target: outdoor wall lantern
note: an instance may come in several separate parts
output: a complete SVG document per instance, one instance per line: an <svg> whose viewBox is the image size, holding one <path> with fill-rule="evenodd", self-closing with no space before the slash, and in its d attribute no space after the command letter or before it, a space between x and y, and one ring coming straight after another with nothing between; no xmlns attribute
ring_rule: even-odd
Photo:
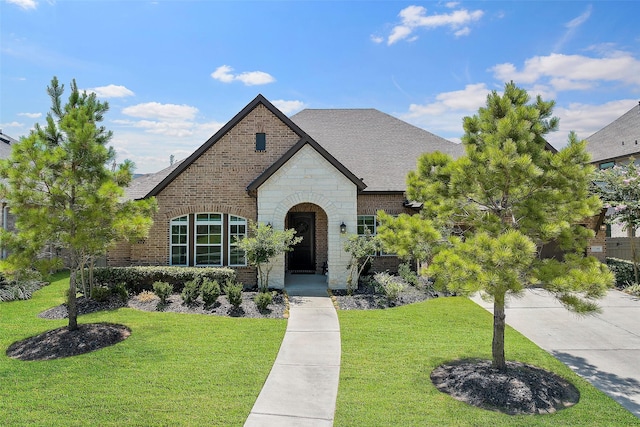
<svg viewBox="0 0 640 427"><path fill-rule="evenodd" d="M341 234L345 234L346 232L346 226L344 222L343 221L340 225L340 232Z"/></svg>

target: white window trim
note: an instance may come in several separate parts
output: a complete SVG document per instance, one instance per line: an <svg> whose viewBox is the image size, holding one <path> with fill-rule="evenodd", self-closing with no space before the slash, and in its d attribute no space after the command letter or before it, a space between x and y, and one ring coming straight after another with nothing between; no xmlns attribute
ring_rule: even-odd
<svg viewBox="0 0 640 427"><path fill-rule="evenodd" d="M189 244L189 215L181 215L183 216L173 218L170 220L169 231L170 246L169 251L169 264L173 266L188 266L189 264L190 245ZM187 227L186 236L187 240L185 244L174 244L173 241L173 229L172 231L174 225L185 225L185 222ZM173 247L182 247L182 246L186 247L186 263L182 264L173 264ZM177 221L180 219L186 217L186 221Z"/></svg>
<svg viewBox="0 0 640 427"><path fill-rule="evenodd" d="M216 212L199 212L194 214L194 266L201 267L221 267L224 263L224 229L225 231L224 222L224 214ZM197 230L198 225L220 225L221 233L221 243L217 244L197 244L198 233ZM198 255L197 250L198 247L220 247L220 264L199 264L197 260ZM221 216L219 221L214 220L200 221L198 219L198 215L205 215L203 214L209 215L213 214Z"/></svg>
<svg viewBox="0 0 640 427"><path fill-rule="evenodd" d="M229 214L228 216L227 239L228 237L227 251L228 267L242 267L247 266L246 252L244 258L244 263L240 264L231 264L231 248L239 246L236 244L231 244L231 237L232 236L231 229L231 225L244 225L245 229L244 238L247 238L248 220L245 218L237 215L233 215ZM238 218L242 220L242 224L236 223L231 218Z"/></svg>

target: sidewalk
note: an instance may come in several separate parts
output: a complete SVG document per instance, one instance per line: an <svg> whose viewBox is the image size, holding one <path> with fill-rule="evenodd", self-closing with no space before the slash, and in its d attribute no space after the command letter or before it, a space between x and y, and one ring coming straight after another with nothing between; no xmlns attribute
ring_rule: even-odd
<svg viewBox="0 0 640 427"><path fill-rule="evenodd" d="M286 285L290 303L290 315L286 332L274 365L258 397L246 422L244 427L297 426L311 426L324 427L333 425L339 378L341 349L339 324L336 311L326 291L326 286L310 286L306 283L300 285ZM309 279L301 277L302 282Z"/></svg>
<svg viewBox="0 0 640 427"><path fill-rule="evenodd" d="M638 417L640 417L640 328L640 299L612 289L598 304L603 309L601 314L590 316L579 316L567 310L547 291L528 289L522 298L510 298L507 303L506 314L506 322L539 346L547 351L602 391L606 393ZM491 312L493 303L483 301L476 295L471 299Z"/></svg>

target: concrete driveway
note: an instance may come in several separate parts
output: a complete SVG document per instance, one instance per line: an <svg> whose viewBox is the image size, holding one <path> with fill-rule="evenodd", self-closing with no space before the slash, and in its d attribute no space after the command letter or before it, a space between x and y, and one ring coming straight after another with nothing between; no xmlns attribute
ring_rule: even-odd
<svg viewBox="0 0 640 427"><path fill-rule="evenodd" d="M506 322L539 346L547 351L640 418L640 299L617 291L609 291L605 298L599 301L603 313L597 315L579 316L568 311L546 291L536 289L527 291L522 298L512 298L507 302ZM492 312L492 303L475 296L471 299Z"/></svg>

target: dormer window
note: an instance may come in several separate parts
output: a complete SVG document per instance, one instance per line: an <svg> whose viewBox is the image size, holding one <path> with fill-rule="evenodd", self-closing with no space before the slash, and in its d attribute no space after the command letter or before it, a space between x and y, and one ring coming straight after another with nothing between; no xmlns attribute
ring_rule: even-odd
<svg viewBox="0 0 640 427"><path fill-rule="evenodd" d="M256 133L256 149L255 147L256 152L262 152L266 151L266 134L264 133Z"/></svg>

